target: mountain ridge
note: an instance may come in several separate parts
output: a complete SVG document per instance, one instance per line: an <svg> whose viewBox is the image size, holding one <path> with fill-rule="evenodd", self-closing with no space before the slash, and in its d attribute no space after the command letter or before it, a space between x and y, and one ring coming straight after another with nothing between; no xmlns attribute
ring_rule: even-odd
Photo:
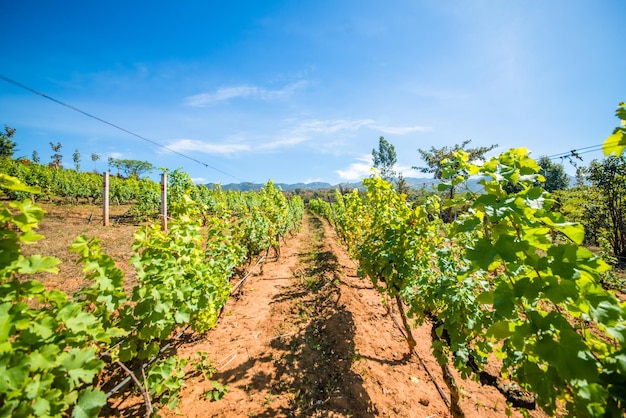
<svg viewBox="0 0 626 418"><path fill-rule="evenodd" d="M312 190L335 189L340 187L346 189L363 188L362 181L354 182L339 183L334 185L326 182L296 183L275 183L275 185L280 187L284 191L293 191L297 189L304 190ZM258 191L265 185L260 183L243 182L241 183L232 183L226 184L208 183L204 185L209 188L213 188L219 185L223 190L238 191ZM431 178L405 178L407 185L412 188L418 189L423 187L427 188L438 184L438 180Z"/></svg>

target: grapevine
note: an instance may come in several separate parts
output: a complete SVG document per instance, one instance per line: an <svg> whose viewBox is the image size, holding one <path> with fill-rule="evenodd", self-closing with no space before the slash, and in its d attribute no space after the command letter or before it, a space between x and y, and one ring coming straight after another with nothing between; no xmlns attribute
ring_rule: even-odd
<svg viewBox="0 0 626 418"><path fill-rule="evenodd" d="M201 212L205 205L194 202L184 190L173 203L172 211L174 218L167 233L150 224L135 232L134 256L131 261L137 272L138 285L128 294L123 290L124 274L110 257L103 253L97 238L77 237L70 250L79 255L89 285L72 296L56 290L48 292L38 280L24 280L24 275L58 271L59 260L39 255L23 257L20 246L43 238L34 232L45 212L29 198L4 205L0 211L1 254L0 259L0 415L25 416L97 416L107 397L93 382L107 363L116 364L132 375L127 363L149 363L144 380L149 387L140 389L175 408L183 381L186 360L172 357L155 360L175 331L188 325L198 332L204 332L216 325L218 314L228 299L232 272L252 252L268 248L271 243L295 227L303 211L302 201L297 199L290 203L269 182L267 194L257 200L258 218L263 225L273 221L272 237L255 238L267 244L248 248L245 244L248 231L232 220L227 202L218 203L221 213L209 216ZM0 188L13 196L32 196L41 191L5 174L0 174ZM133 376L136 383L142 386L141 380ZM148 396L147 411L151 409Z"/></svg>
<svg viewBox="0 0 626 418"><path fill-rule="evenodd" d="M362 198L355 192L346 196L337 195L337 203L330 208L319 201L313 205L319 213L331 214L340 235L359 264L361 274L370 278L378 290L408 306L407 316L420 323L428 320L433 323L433 351L443 368L451 359L463 376L473 376L497 385L500 379L512 379L523 389L533 394L535 403L550 415L564 410L575 416L622 416L625 407L623 400L626 389L626 361L624 345L626 326L624 304L600 285L600 274L610 267L581 245L585 233L580 225L566 221L560 213L552 211L553 199L540 185L539 167L524 149L513 149L479 166L470 164L462 151L444 165L445 184L440 185L441 190L460 185L473 176L479 178L484 190L479 194L469 192L443 204L435 196L422 206L412 207L384 181L378 178L363 180L368 192ZM438 217L440 203L444 208L470 205L453 224L445 224ZM503 359L499 375L489 379L483 368L495 357Z"/></svg>

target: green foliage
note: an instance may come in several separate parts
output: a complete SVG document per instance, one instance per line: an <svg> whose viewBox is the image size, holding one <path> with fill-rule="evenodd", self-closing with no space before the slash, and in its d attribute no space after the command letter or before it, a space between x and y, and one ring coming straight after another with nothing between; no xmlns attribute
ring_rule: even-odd
<svg viewBox="0 0 626 418"><path fill-rule="evenodd" d="M379 139L379 143L378 150L374 148L372 151L372 159L374 164L374 168L376 168L383 179L390 181L395 178L396 174L393 168L397 162L397 155L394 146L381 136Z"/></svg>
<svg viewBox="0 0 626 418"><path fill-rule="evenodd" d="M623 156L610 156L600 162L595 160L590 165L588 178L599 192L598 196L600 201L596 202L601 205L602 210L601 212L607 225L607 230L610 243L613 249L613 255L620 259L626 259L626 158Z"/></svg>
<svg viewBox="0 0 626 418"><path fill-rule="evenodd" d="M14 201L0 210L0 324L0 416L60 416L74 409L74 416L96 416L105 401L102 391L88 387L104 364L98 357L97 353L104 344L110 343L111 338L102 325L82 301L73 301L64 293L57 290L47 291L41 282L34 280L17 279L17 274L30 275L42 272L56 273L60 260L38 255L23 257L20 246L43 238L34 232L43 217L43 210L26 198L22 202ZM0 188L36 194L37 189L23 185L15 178L0 173Z"/></svg>
<svg viewBox="0 0 626 418"><path fill-rule="evenodd" d="M62 167L62 160L63 156L60 153L62 146L63 145L59 142L58 141L56 145L52 142L49 142L50 146L54 154L51 157L51 165L57 167Z"/></svg>
<svg viewBox="0 0 626 418"><path fill-rule="evenodd" d="M75 150L72 156L76 171L80 171L80 161L81 155L78 149L75 149Z"/></svg>
<svg viewBox="0 0 626 418"><path fill-rule="evenodd" d="M544 189L549 192L553 192L557 190L564 190L568 188L569 184L569 179L562 164L557 164L548 158L546 157L541 157L538 161L540 168L539 172L545 179L543 186Z"/></svg>
<svg viewBox="0 0 626 418"><path fill-rule="evenodd" d="M133 248L137 254L130 260L136 269L138 282L129 297L124 290L124 274L110 257L103 253L97 239L78 237L69 249L78 255L89 285L71 297L57 290L47 291L41 282L25 279L25 275L57 271L58 259L38 255L23 257L20 246L43 238L34 232L45 212L29 199L11 202L0 209L0 416L96 416L106 400L104 394L93 386L94 379L104 366L103 354L115 361L152 360L175 331L188 324L196 331L203 332L215 326L220 311L229 297L231 277L235 267L241 265L248 249L238 241L246 234L240 223L231 221L229 205L244 211L250 207L258 208L260 217L278 234L285 234L295 226L304 209L300 198L288 202L269 182L264 194L236 195L219 195L220 201L214 200L212 208L221 208L221 215L204 218L204 229L201 228L200 210L207 206L194 203L184 191L173 205L169 231L163 232L156 226L146 226L136 232ZM147 386L151 395L172 408L176 406L184 381L186 360L170 357L154 362L147 372ZM28 196L39 192L39 188L26 185L15 178L0 172L0 188L10 195L21 194ZM215 371L206 356L195 363L206 379ZM215 385L214 399L221 398L228 388ZM270 246L270 238L256 238ZM133 179L134 183L139 188L143 180ZM58 169L58 173L73 171Z"/></svg>
<svg viewBox="0 0 626 418"><path fill-rule="evenodd" d="M422 172L423 173L432 173L435 179L439 180L443 178L442 162L445 160L452 160L455 153L462 151L466 152L468 157L468 161L472 162L482 160L485 158L485 154L498 146L496 144L486 147L468 148L465 147L471 143L471 140L465 140L460 145L456 144L453 148L446 147L438 148L433 147L429 150L418 149L418 153L427 165L423 167L413 167L414 169Z"/></svg>
<svg viewBox="0 0 626 418"><path fill-rule="evenodd" d="M218 401L222 399L228 391L228 386L223 385L216 381L212 381L212 389L204 391L204 395L205 399L212 401Z"/></svg>
<svg viewBox="0 0 626 418"><path fill-rule="evenodd" d="M142 177L142 175L146 174L154 170L154 166L151 163L144 161L128 159L116 159L111 157L108 159L109 167L117 169L119 173L120 171L127 177L132 177L138 179Z"/></svg>
<svg viewBox="0 0 626 418"><path fill-rule="evenodd" d="M185 385L184 376L185 378L185 369L188 360L172 356L156 362L150 366L146 375L147 387L152 398L157 399L162 403L164 403L171 409L176 408L179 402L179 395L180 391Z"/></svg>
<svg viewBox="0 0 626 418"><path fill-rule="evenodd" d="M615 114L620 120L620 126L616 127L611 135L607 138L603 144L603 151L605 156L613 155L617 156L621 155L626 147L626 103L620 102Z"/></svg>
<svg viewBox="0 0 626 418"><path fill-rule="evenodd" d="M13 139L16 131L15 129L5 125L5 132L0 133L0 158L8 158L8 159L12 158L15 151L16 143Z"/></svg>
<svg viewBox="0 0 626 418"><path fill-rule="evenodd" d="M383 180L376 178L366 179L367 193L362 199L357 193L337 197L337 202L330 210L319 201L312 206L317 212L331 213L340 235L359 264L360 273L369 278L377 289L391 297L398 295L409 305L409 315L419 322L434 319L438 323L432 352L443 365L452 357L456 368L464 375L481 373L493 355L502 359L501 376L511 378L523 388L533 393L539 406L550 415L557 413L557 405L563 405L571 416L621 416L626 410L622 395L626 392L626 365L624 361L626 333L626 313L624 307L613 294L602 288L602 273L610 271L608 265L581 245L584 235L582 225L568 221L554 209L554 198L537 183L543 181L539 166L524 149L512 149L478 166L470 162L470 156L462 149L441 163L442 190L460 186L475 177L484 188L481 194L466 193L444 203L450 207L469 205L453 224L445 224L438 218L439 202L435 196L414 209Z"/></svg>
<svg viewBox="0 0 626 418"><path fill-rule="evenodd" d="M484 160L486 153L497 147L497 144L486 147L466 148L471 142L471 140L465 140L460 145L456 144L453 148L446 147L438 148L433 147L429 150L418 149L418 152L427 166L419 167L414 166L413 169L426 173L432 173L435 179L441 180L446 177L446 170L448 171L461 168L448 166L444 168L444 162L454 161L454 155L461 151L465 153L469 162L480 161ZM438 191L445 191L449 199L453 199L457 188L457 184L451 183L446 187L442 188ZM453 210L451 206L448 206L446 211L443 216L447 223L453 221Z"/></svg>

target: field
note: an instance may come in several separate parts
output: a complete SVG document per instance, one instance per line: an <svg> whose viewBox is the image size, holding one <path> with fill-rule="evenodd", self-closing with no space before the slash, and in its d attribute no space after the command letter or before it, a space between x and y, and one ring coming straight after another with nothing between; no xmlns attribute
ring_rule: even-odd
<svg viewBox="0 0 626 418"><path fill-rule="evenodd" d="M431 353L430 324L416 328L417 353L421 356L428 372L417 357L408 355L407 344L396 322L381 303L381 297L368 280L357 278L355 265L341 245L333 229L319 218L306 214L300 232L286 239L278 261L272 254L257 267L226 305L216 328L203 335L187 332L173 351L182 358L192 358L200 352L206 352L217 371L209 380L190 370L177 410L161 407L160 413L165 416L270 416L442 417L451 415L438 390L437 386L448 396L439 365ZM101 226L101 214L97 206L74 206L44 205L48 213L39 230L47 238L26 248L28 252L50 254L67 261L58 275L46 275L45 285L72 293L84 285L80 268L71 262L77 258L66 251L77 235L97 236L102 242L104 250L111 255L132 283L132 270L127 261L131 254L132 233L137 226L117 223L105 228ZM456 376L462 395L461 404L467 416L497 417L505 415L506 401L495 389ZM144 400L130 385L111 397L102 413L126 416L144 416ZM211 393L213 380L228 387L220 401L205 400L206 393ZM125 206L112 206L112 216L124 213ZM536 411L530 416L544 416Z"/></svg>
<svg viewBox="0 0 626 418"><path fill-rule="evenodd" d="M540 183L539 166L524 149L513 149L477 166L460 151L445 172L452 179L439 185L446 195L432 194L413 202L377 175L363 180L365 191L335 191L333 199L310 199L307 212L299 194L288 199L270 180L260 192L243 193L195 187L186 173L171 173L167 231L156 222L153 202L134 182L118 184L120 195L136 197L134 206L113 205L111 226L103 227L99 206L56 204L48 197L43 209L34 204L33 190L9 176L0 176L2 184L22 199L1 212L3 240L0 321L0 415L120 415L251 416L494 416L518 414L526 407L532 416L623 416L626 382L624 303L606 284L619 283L605 257L606 243L600 235L601 255L584 246L586 228L563 215ZM482 193L454 194L454 188L472 176L481 177ZM41 241L33 228L48 237Z"/></svg>

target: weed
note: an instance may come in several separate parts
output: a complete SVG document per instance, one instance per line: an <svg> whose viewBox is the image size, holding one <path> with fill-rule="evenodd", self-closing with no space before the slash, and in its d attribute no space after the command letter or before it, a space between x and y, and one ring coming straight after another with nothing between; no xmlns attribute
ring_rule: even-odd
<svg viewBox="0 0 626 418"><path fill-rule="evenodd" d="M216 381L212 381L212 389L206 390L203 393L203 395L206 400L215 401L221 400L228 391L228 386L223 385Z"/></svg>

